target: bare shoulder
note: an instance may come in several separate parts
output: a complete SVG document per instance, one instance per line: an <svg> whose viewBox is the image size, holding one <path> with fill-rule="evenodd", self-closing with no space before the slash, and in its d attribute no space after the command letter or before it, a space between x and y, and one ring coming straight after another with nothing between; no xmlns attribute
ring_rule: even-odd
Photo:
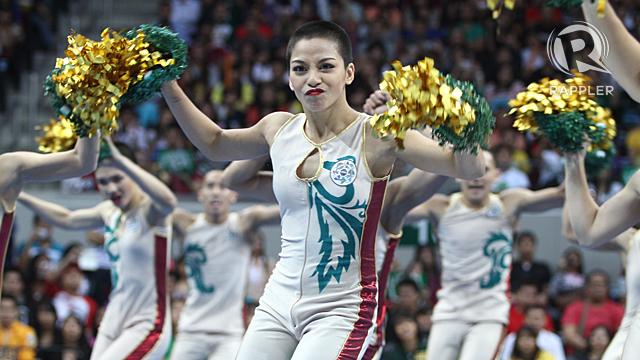
<svg viewBox="0 0 640 360"><path fill-rule="evenodd" d="M443 194L435 194L424 204L428 204L430 210L433 214L439 218L441 217L449 206L451 201L451 197Z"/></svg>
<svg viewBox="0 0 640 360"><path fill-rule="evenodd" d="M179 230L184 231L195 221L197 216L191 212L185 209L181 208L176 208L172 213L172 221L174 228L178 228Z"/></svg>
<svg viewBox="0 0 640 360"><path fill-rule="evenodd" d="M266 139L269 143L271 145L276 135L281 128L284 124L295 116L294 114L287 112L275 112L267 115L258 122L255 126L261 126Z"/></svg>

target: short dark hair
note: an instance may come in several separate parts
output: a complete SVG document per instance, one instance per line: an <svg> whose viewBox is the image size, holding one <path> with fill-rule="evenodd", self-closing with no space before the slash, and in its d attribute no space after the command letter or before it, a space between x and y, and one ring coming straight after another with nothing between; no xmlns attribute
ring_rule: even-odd
<svg viewBox="0 0 640 360"><path fill-rule="evenodd" d="M516 243L519 243L522 238L525 237L529 237L535 245L537 243L537 239L534 233L530 231L521 231L523 232L518 232L517 239Z"/></svg>
<svg viewBox="0 0 640 360"><path fill-rule="evenodd" d="M544 312L546 315L546 310L543 306L539 305L535 304L537 305L532 305L528 307L525 311L525 316L529 314L530 311L536 310L540 310Z"/></svg>
<svg viewBox="0 0 640 360"><path fill-rule="evenodd" d="M536 288L536 292L539 293L542 291L540 284L530 281L525 281L523 282L522 282L513 287L512 291L515 293L519 292L524 286L532 286Z"/></svg>
<svg viewBox="0 0 640 360"><path fill-rule="evenodd" d="M396 289L397 290L401 287L406 286L410 287L416 291L417 292L421 291L420 290L417 284L413 279L409 278L404 278L397 284Z"/></svg>
<svg viewBox="0 0 640 360"><path fill-rule="evenodd" d="M345 68L354 61L353 60L351 41L348 35L344 29L338 25L329 21L320 20L318 21L308 22L299 27L291 36L287 45L286 54L287 69L289 70L293 47L301 40L316 38L321 38L329 40L337 44L338 51L343 59Z"/></svg>
<svg viewBox="0 0 640 360"><path fill-rule="evenodd" d="M538 332L532 327L524 325L517 333L516 342L514 348L512 352L511 358L525 358L520 350L517 345L519 338L524 335L528 335L534 338L537 338ZM540 350L536 342L534 354L531 358L536 359Z"/></svg>

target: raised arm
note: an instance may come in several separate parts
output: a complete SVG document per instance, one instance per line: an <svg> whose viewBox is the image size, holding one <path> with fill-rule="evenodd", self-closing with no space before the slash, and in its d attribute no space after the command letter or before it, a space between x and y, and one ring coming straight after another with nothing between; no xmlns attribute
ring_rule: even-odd
<svg viewBox="0 0 640 360"><path fill-rule="evenodd" d="M277 202L273 189L273 172L259 171L270 157L264 156L258 158L247 160L234 161L224 170L222 180L223 184L230 189L235 191L243 195L252 197L263 201L272 202Z"/></svg>
<svg viewBox="0 0 640 360"><path fill-rule="evenodd" d="M110 138L105 138L111 150L112 157L104 161L104 165L116 167L128 175L133 181L137 183L144 192L149 195L153 203L151 207L152 211L158 214L150 214L151 218L156 215L167 216L174 210L177 205L177 198L169 188L160 180L146 171L129 159L122 155L115 146Z"/></svg>
<svg viewBox="0 0 640 360"><path fill-rule="evenodd" d="M584 149L577 153L565 153L565 168L566 200L571 224L581 244L590 244L594 246L604 243L614 238L630 228L640 220L640 196L637 192L640 188L640 173L636 172L625 187L619 192L599 207L590 195L585 173L584 160L586 152L586 143Z"/></svg>
<svg viewBox="0 0 640 360"><path fill-rule="evenodd" d="M617 236L611 241L605 243L599 244L581 243L575 233L572 226L569 218L568 207L566 204L563 208L562 217L562 235L565 239L585 247L603 251L614 251L627 253L629 249L629 243L636 231L634 228L628 229L621 234Z"/></svg>
<svg viewBox="0 0 640 360"><path fill-rule="evenodd" d="M510 214L517 217L523 212L539 212L562 207L565 200L565 185L563 184L556 187L548 188L536 191L522 188L514 188L505 190L500 193L500 197L510 211Z"/></svg>
<svg viewBox="0 0 640 360"><path fill-rule="evenodd" d="M267 154L269 149L269 143L267 139L271 139L283 123L290 118L293 114L279 112L268 115L251 128L223 130L197 108L185 94L175 80L164 84L162 90L163 95L175 118L190 141L211 160L218 161L227 161L253 158Z"/></svg>
<svg viewBox="0 0 640 360"><path fill-rule="evenodd" d="M185 209L180 208L176 208L172 214L172 218L173 230L175 234L179 239L183 240L187 232L188 227L196 220L196 215Z"/></svg>
<svg viewBox="0 0 640 360"><path fill-rule="evenodd" d="M64 152L49 154L41 154L29 152L19 152L13 153L16 164L16 169L19 179L23 182L31 182L56 181L68 178L82 176L92 173L96 167L99 153L100 137L98 133L90 138L86 137L78 140L74 149Z"/></svg>
<svg viewBox="0 0 640 360"><path fill-rule="evenodd" d="M385 230L396 234L401 231L405 217L410 210L432 197L449 178L445 176L437 175L425 172L418 169L414 169L406 176L400 177L393 180L389 183L381 216L380 221Z"/></svg>
<svg viewBox="0 0 640 360"><path fill-rule="evenodd" d="M442 147L435 141L426 137L416 130L412 130L407 132L404 142L405 146L405 150L400 152L395 152L396 157L419 169L441 175L458 178L465 180L472 180L484 176L485 164L484 156L481 150L475 155L469 153L455 152L449 147Z"/></svg>
<svg viewBox="0 0 640 360"><path fill-rule="evenodd" d="M597 1L583 1L582 6L584 15L587 22L593 25L604 34L609 44L609 54L606 58L602 60L615 79L627 92L635 101L640 102L640 43L630 34L609 3L607 2L604 17L597 17Z"/></svg>
<svg viewBox="0 0 640 360"><path fill-rule="evenodd" d="M281 219L278 205L265 206L263 205L254 205L240 212L244 233L257 230L260 226L269 225L278 225Z"/></svg>
<svg viewBox="0 0 640 360"><path fill-rule="evenodd" d="M42 200L26 193L22 192L18 199L19 202L36 213L48 222L56 226L67 229L82 230L92 229L104 226L103 214L105 214L109 207L109 202L103 202L92 208L72 211L60 205Z"/></svg>

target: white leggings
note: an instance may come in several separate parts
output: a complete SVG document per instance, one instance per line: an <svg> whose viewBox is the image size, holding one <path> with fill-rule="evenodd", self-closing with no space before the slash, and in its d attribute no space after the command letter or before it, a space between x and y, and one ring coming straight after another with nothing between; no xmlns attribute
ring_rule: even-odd
<svg viewBox="0 0 640 360"><path fill-rule="evenodd" d="M99 330L91 356L90 360L122 360L126 359L145 360L158 360L163 359L168 350L171 340L171 321L165 321L165 325L161 334L155 334L152 332L154 324L150 322L145 322L137 324L122 331L120 335L114 339L107 336Z"/></svg>
<svg viewBox="0 0 640 360"><path fill-rule="evenodd" d="M240 335L217 334L210 334L194 332L179 332L176 337L172 350L170 360L234 360L237 354L242 338Z"/></svg>
<svg viewBox="0 0 640 360"><path fill-rule="evenodd" d="M236 360L351 360L358 360L362 358L372 332L371 330L364 336L354 337L354 322L344 317L338 316L327 316L314 321L308 324L299 340L274 316L260 307L258 307L241 344Z"/></svg>
<svg viewBox="0 0 640 360"><path fill-rule="evenodd" d="M496 322L481 322L477 323L455 322L438 322L433 324L428 338L427 355L427 359L450 360L493 360L496 356L500 345L505 335L506 328L504 324Z"/></svg>

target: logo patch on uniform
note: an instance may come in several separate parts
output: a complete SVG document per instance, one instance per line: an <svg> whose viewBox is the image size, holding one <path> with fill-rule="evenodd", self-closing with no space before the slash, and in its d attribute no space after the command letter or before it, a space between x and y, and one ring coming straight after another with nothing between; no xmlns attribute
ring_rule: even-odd
<svg viewBox="0 0 640 360"><path fill-rule="evenodd" d="M140 226L140 219L137 217L139 216L135 216L126 220L126 229L129 231L136 231Z"/></svg>
<svg viewBox="0 0 640 360"><path fill-rule="evenodd" d="M331 167L330 174L332 180L336 185L341 186L347 186L351 184L355 181L357 174L356 165L354 161L350 159L345 159L338 161Z"/></svg>

